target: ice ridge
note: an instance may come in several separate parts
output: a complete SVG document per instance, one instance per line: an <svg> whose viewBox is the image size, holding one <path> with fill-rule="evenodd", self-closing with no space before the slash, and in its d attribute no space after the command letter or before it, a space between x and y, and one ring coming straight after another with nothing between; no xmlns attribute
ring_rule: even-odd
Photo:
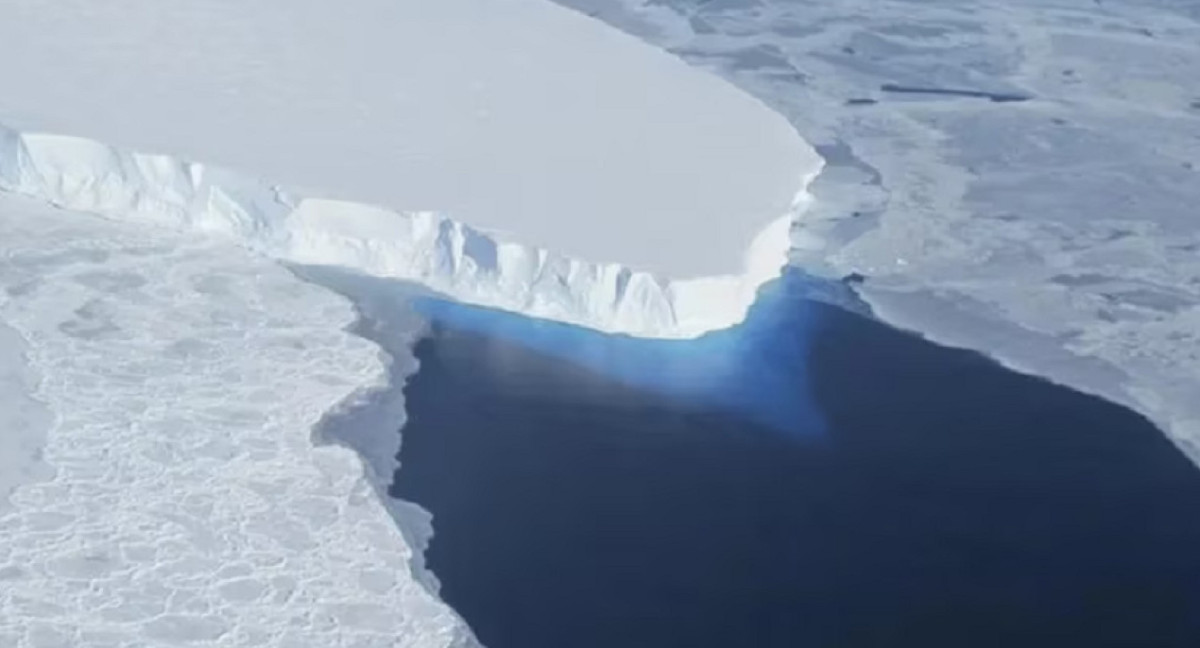
<svg viewBox="0 0 1200 648"><path fill-rule="evenodd" d="M0 190L37 198L62 208L92 212L112 219L131 220L226 237L257 253L286 262L341 267L374 276L410 280L464 302L640 337L686 338L741 323L762 284L779 276L790 247L790 225L810 202L807 186L821 170L822 161L814 152L788 214L782 214L753 240L742 274L693 278L666 278L616 263L591 262L495 237L436 212L395 210L359 203L305 196L233 171L163 155L123 151L87 138L22 132L0 125ZM680 232L680 245L686 245L686 232Z"/></svg>

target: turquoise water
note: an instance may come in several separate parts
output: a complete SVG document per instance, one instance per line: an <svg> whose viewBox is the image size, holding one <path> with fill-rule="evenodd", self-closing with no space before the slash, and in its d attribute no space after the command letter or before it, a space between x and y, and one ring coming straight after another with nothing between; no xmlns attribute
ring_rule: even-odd
<svg viewBox="0 0 1200 648"><path fill-rule="evenodd" d="M776 285L744 328L691 342L651 342L601 335L433 301L421 305L435 325L415 351L422 366L406 388L409 417L393 493L431 510L435 531L426 562L442 582L442 594L491 648L718 647L1191 647L1200 645L1200 473L1147 420L1119 406L1004 369L977 354L941 348L852 313L800 299L794 276Z"/></svg>
<svg viewBox="0 0 1200 648"><path fill-rule="evenodd" d="M485 335L496 342L557 359L629 387L639 389L680 404L703 403L706 408L744 418L799 441L819 440L825 433L825 424L809 393L805 369L816 324L816 309L806 302L783 305L789 299L784 283L765 286L743 325L688 340L656 340L600 333L594 330L428 297L415 301L416 310L446 329Z"/></svg>

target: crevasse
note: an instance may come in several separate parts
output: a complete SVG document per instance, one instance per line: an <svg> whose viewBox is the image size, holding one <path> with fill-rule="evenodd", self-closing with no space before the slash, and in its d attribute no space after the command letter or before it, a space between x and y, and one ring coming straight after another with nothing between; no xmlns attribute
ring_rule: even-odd
<svg viewBox="0 0 1200 648"><path fill-rule="evenodd" d="M233 171L163 155L121 151L93 140L77 137L19 132L0 125L0 190L44 200L59 207L225 237L253 251L284 262L341 267L374 276L410 280L461 301L594 328L602 331L646 337L685 338L738 324L744 317L760 286L780 274L790 246L790 225L810 201L806 188L820 170L819 162L797 181L799 189L790 209L761 232L747 251L743 274L692 278L661 277L614 263L602 263L570 258L553 251L501 240L435 212L393 210L371 205L305 196ZM680 245L686 245L686 232L680 232Z"/></svg>

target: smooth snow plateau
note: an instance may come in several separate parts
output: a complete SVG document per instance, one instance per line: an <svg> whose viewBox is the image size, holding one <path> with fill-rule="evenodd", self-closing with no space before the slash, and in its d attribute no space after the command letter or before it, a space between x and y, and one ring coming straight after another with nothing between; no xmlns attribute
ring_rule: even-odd
<svg viewBox="0 0 1200 648"><path fill-rule="evenodd" d="M730 291L754 293L729 284L745 271L745 254L762 231L793 212L797 198L821 161L785 120L753 97L661 50L545 0L351 0L346 2L266 0L250 3L225 0L66 0L52 3L0 0L0 58L22 62L7 69L0 99L0 123L23 134L60 133L95 140L122 152L149 151L229 169L288 188L290 194L339 201L371 204L406 213L439 213L488 237L594 264L614 265L664 281L722 277L717 297L691 285L655 304L634 304L636 310L681 307L681 319L708 318ZM97 155L73 145L53 151L54 162L108 178L120 172L95 166ZM651 323L622 325L619 313L590 323L591 312L579 312L572 320L640 334L673 334L654 311ZM541 261L534 255L499 258L483 271L537 270ZM735 299L730 315L682 326L695 330L737 322L744 299ZM631 284L636 293L644 281L607 266L594 281ZM355 209L354 219L374 236L391 234L387 226ZM553 317L555 308L528 301L493 303ZM580 301L620 299L581 286ZM692 312L697 292L705 293L701 316ZM571 282L576 274L561 274L549 280Z"/></svg>

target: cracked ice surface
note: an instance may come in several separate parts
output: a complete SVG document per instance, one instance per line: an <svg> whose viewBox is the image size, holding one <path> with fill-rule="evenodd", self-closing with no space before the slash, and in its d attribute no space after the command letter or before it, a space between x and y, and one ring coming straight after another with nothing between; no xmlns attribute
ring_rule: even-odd
<svg viewBox="0 0 1200 648"><path fill-rule="evenodd" d="M23 339L0 319L0 512L8 506L8 494L19 485L47 477L48 469L39 458L46 431L52 423L50 414L40 402L30 397L36 380L24 357L26 348ZM6 300L5 293L0 293L0 305Z"/></svg>
<svg viewBox="0 0 1200 648"><path fill-rule="evenodd" d="M940 341L982 350L1007 364L1124 403L1152 417L1193 459L1200 459L1200 126L1200 5L1191 0L878 0L561 0L720 74L782 113L827 161L824 172L810 187L815 206L802 216L793 257L805 269L841 277L853 271L868 276L861 293L882 318ZM904 95L893 90L905 87L937 91Z"/></svg>
<svg viewBox="0 0 1200 648"><path fill-rule="evenodd" d="M469 643L469 633L451 611L414 581L409 562L413 557L357 455L344 447L314 445L313 426L349 395L388 379L378 347L343 330L355 317L346 300L295 278L283 268L230 245L146 226L115 223L6 197L0 202L0 319L25 339L30 368L42 377L33 395L57 416L42 451L53 473L19 485L0 513L0 645L21 648L51 646L443 646Z"/></svg>

